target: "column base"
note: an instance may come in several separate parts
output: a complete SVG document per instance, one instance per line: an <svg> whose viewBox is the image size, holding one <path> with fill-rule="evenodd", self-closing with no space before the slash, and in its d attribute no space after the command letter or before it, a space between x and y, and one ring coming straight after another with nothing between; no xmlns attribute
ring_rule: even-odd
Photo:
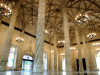
<svg viewBox="0 0 100 75"><path fill-rule="evenodd" d="M89 69L85 70L88 72L91 70Z"/></svg>
<svg viewBox="0 0 100 75"><path fill-rule="evenodd" d="M19 68L17 68L16 71L21 71L21 69Z"/></svg>
<svg viewBox="0 0 100 75"><path fill-rule="evenodd" d="M99 71L99 69L95 69L94 71Z"/></svg>
<svg viewBox="0 0 100 75"><path fill-rule="evenodd" d="M47 69L47 71L52 71L49 69Z"/></svg>
<svg viewBox="0 0 100 75"><path fill-rule="evenodd" d="M33 71L34 72L44 72L43 68L43 64L34 64Z"/></svg>
<svg viewBox="0 0 100 75"><path fill-rule="evenodd" d="M66 72L72 72L72 67L71 67L67 69L66 68Z"/></svg>
<svg viewBox="0 0 100 75"><path fill-rule="evenodd" d="M4 66L0 65L0 72L7 71L7 66Z"/></svg>

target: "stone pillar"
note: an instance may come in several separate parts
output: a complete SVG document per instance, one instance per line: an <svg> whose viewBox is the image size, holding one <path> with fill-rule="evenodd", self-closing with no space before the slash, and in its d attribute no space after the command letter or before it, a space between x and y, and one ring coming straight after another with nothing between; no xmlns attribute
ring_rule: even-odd
<svg viewBox="0 0 100 75"><path fill-rule="evenodd" d="M64 27L64 31L65 45L65 59L66 67L66 71L72 71L71 57L70 46L69 32L68 20L67 15L67 8L63 7L63 21Z"/></svg>
<svg viewBox="0 0 100 75"><path fill-rule="evenodd" d="M95 50L91 49L92 48L90 44L91 54L91 61L92 59L91 64L92 66L91 67L92 69L90 70L94 71L98 71L96 61L95 54Z"/></svg>
<svg viewBox="0 0 100 75"><path fill-rule="evenodd" d="M92 59L90 46L89 39L87 37L87 44L88 48L86 49L88 49L89 61L90 67L90 71L93 71L93 66L92 68L93 64L93 60Z"/></svg>
<svg viewBox="0 0 100 75"><path fill-rule="evenodd" d="M51 38L50 40L49 51L48 50L47 59L47 71L51 71Z"/></svg>
<svg viewBox="0 0 100 75"><path fill-rule="evenodd" d="M62 66L60 58L61 57L60 53L61 53L59 48L59 44L58 47L58 71L61 71L60 66L61 64Z"/></svg>
<svg viewBox="0 0 100 75"><path fill-rule="evenodd" d="M84 49L85 58L86 62L86 70L89 71L90 71L90 69L89 58L87 46L85 40L86 42L85 36L86 35L82 34L83 43Z"/></svg>
<svg viewBox="0 0 100 75"><path fill-rule="evenodd" d="M77 71L77 63L76 61L77 57L76 59L77 55L76 50L74 50L74 64L75 62L74 67L74 71Z"/></svg>
<svg viewBox="0 0 100 75"><path fill-rule="evenodd" d="M62 49L59 50L59 54L60 56L59 56L59 61L58 61L60 65L59 65L60 66L60 71L62 71L62 56L61 57ZM60 61L60 62L59 61Z"/></svg>
<svg viewBox="0 0 100 75"><path fill-rule="evenodd" d="M44 32L45 18L45 10L46 0L39 0L39 4L38 15L37 27L36 36L36 41L35 52L35 56L34 63L33 72L43 72L43 58L44 44Z"/></svg>
<svg viewBox="0 0 100 75"><path fill-rule="evenodd" d="M2 18L0 15L0 27L1 29L1 24Z"/></svg>
<svg viewBox="0 0 100 75"><path fill-rule="evenodd" d="M7 36L5 45L2 57L0 64L0 71L6 71L7 69L7 64L8 60L9 52L11 45L13 35L14 29L15 24L17 15L18 14L18 10L19 6L15 8L14 8L12 12L11 21L10 19L10 24ZM20 5L20 4L21 3L17 4Z"/></svg>
<svg viewBox="0 0 100 75"><path fill-rule="evenodd" d="M74 71L75 66L74 62L75 64L74 57L74 50L71 50L71 54L72 66L72 71Z"/></svg>
<svg viewBox="0 0 100 75"><path fill-rule="evenodd" d="M81 47L80 42L79 31L77 27L75 27L76 38L77 46L78 53L79 65L79 70L81 71L85 71L83 69L82 58Z"/></svg>
<svg viewBox="0 0 100 75"><path fill-rule="evenodd" d="M57 69L57 47L56 34L56 29L54 29L54 70L56 73Z"/></svg>
<svg viewBox="0 0 100 75"><path fill-rule="evenodd" d="M17 71L21 71L22 65L22 61L23 57L22 54L23 46L23 42L20 42L18 48L17 55L16 68ZM22 38L24 38L24 30L23 28L21 35Z"/></svg>

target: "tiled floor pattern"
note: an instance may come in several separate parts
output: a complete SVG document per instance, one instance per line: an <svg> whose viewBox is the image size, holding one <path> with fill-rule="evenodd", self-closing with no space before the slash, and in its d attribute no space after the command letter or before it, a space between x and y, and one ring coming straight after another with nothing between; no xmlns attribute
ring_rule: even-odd
<svg viewBox="0 0 100 75"><path fill-rule="evenodd" d="M40 73L36 73L25 71L8 71L6 72L0 72L0 75L100 75L100 74L99 70L98 72L48 72Z"/></svg>

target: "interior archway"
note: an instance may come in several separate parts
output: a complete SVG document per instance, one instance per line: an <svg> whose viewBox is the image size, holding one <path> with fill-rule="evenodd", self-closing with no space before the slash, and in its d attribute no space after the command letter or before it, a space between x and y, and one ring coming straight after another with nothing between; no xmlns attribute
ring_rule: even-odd
<svg viewBox="0 0 100 75"><path fill-rule="evenodd" d="M28 55L24 55L23 57L22 64L22 70L25 71L32 71L33 69L33 57L32 57Z"/></svg>

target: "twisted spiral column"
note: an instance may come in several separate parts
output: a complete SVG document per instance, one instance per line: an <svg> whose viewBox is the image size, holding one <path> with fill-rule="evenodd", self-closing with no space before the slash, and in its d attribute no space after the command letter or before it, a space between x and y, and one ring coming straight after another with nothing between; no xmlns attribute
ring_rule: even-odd
<svg viewBox="0 0 100 75"><path fill-rule="evenodd" d="M18 7L14 9L13 8L12 14L11 21L10 19L10 24L7 36L4 49L2 57L0 64L0 71L6 71L7 69L7 64L8 60L9 52L11 45L13 35L14 29L15 24L17 15L18 13Z"/></svg>
<svg viewBox="0 0 100 75"><path fill-rule="evenodd" d="M59 44L58 46L58 71L60 71L60 64L61 66L60 61L60 53Z"/></svg>
<svg viewBox="0 0 100 75"><path fill-rule="evenodd" d="M34 65L33 72L43 72L43 58L44 44L44 32L45 18L45 10L46 0L39 0L39 4L38 15L37 27L36 36L36 41L35 50L35 54Z"/></svg>
<svg viewBox="0 0 100 75"><path fill-rule="evenodd" d="M72 66L72 70L74 71L75 70L75 66L74 55L74 50L71 50L71 54Z"/></svg>
<svg viewBox="0 0 100 75"><path fill-rule="evenodd" d="M2 18L0 15L0 27L1 29L1 24Z"/></svg>
<svg viewBox="0 0 100 75"><path fill-rule="evenodd" d="M90 71L93 71L92 64L93 64L92 61L93 63L92 59L90 46L89 39L87 37L87 41L88 51L89 59L90 67Z"/></svg>
<svg viewBox="0 0 100 75"><path fill-rule="evenodd" d="M57 69L57 48L56 45L57 47L56 36L56 29L54 29L54 70L56 73Z"/></svg>
<svg viewBox="0 0 100 75"><path fill-rule="evenodd" d="M92 49L91 48L92 48L90 44L90 50L91 54L90 52L91 56L90 57L91 67L91 71L98 71L96 61L95 55L95 51Z"/></svg>
<svg viewBox="0 0 100 75"><path fill-rule="evenodd" d="M86 35L82 34L83 43L84 49L85 58L86 62L86 67L87 71L90 71L90 67L89 60L89 56L86 43L85 40L86 42L85 37L85 36Z"/></svg>
<svg viewBox="0 0 100 75"><path fill-rule="evenodd" d="M50 40L49 51L48 50L47 59L47 71L51 71L51 38Z"/></svg>
<svg viewBox="0 0 100 75"><path fill-rule="evenodd" d="M60 71L62 71L62 55L61 57L62 50L60 50Z"/></svg>
<svg viewBox="0 0 100 75"><path fill-rule="evenodd" d="M68 21L67 15L67 11L65 7L63 9L63 18L64 30L65 44L65 59L66 67L66 71L72 71L71 57L70 46L69 32Z"/></svg>
<svg viewBox="0 0 100 75"><path fill-rule="evenodd" d="M62 54L62 49L59 49L59 46L58 49L58 71L62 71L62 59L61 52Z"/></svg>
<svg viewBox="0 0 100 75"><path fill-rule="evenodd" d="M17 53L17 58L16 65L16 69L17 71L21 71L22 65L22 56L23 58L22 54L23 46L23 42L20 42L19 45ZM22 32L21 37L24 38L24 30L22 30Z"/></svg>
<svg viewBox="0 0 100 75"><path fill-rule="evenodd" d="M84 71L83 68L82 58L81 47L80 42L79 31L77 27L75 27L76 38L77 44L78 56L79 61L79 65L80 71Z"/></svg>

